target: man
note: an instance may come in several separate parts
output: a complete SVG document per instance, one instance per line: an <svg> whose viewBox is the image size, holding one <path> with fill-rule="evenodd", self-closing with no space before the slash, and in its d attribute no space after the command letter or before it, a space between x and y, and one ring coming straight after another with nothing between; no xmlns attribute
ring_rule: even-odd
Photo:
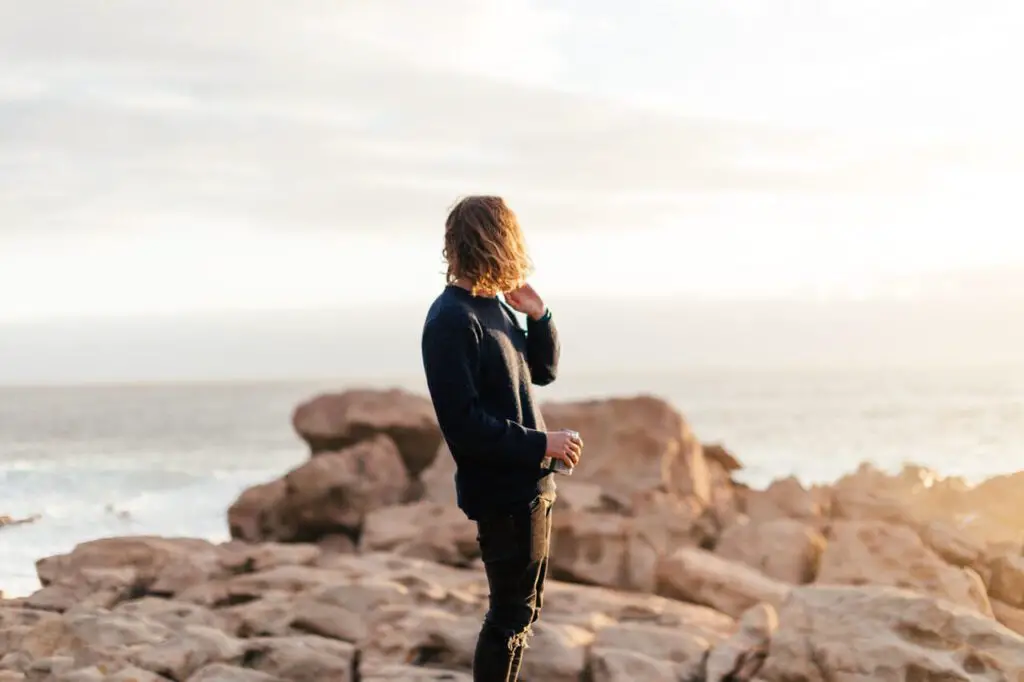
<svg viewBox="0 0 1024 682"><path fill-rule="evenodd" d="M477 525L479 543L490 590L490 606L477 642L473 666L474 682L516 682L528 636L542 606L555 488L551 470L543 465L550 458L575 467L582 452L582 442L573 432L547 432L533 396L530 384L547 385L556 377L560 348L552 317L540 296L525 280L531 268L520 226L514 212L497 196L469 196L456 204L447 218L443 253L447 263L447 286L429 309L422 334L422 352L427 384L439 424L456 464L455 480L458 505ZM526 315L525 331L508 307ZM498 298L503 294L508 306Z"/></svg>

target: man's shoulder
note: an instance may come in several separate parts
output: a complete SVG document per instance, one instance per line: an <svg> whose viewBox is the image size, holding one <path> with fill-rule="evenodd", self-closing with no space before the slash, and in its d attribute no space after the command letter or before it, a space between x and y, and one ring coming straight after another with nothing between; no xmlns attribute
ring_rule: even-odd
<svg viewBox="0 0 1024 682"><path fill-rule="evenodd" d="M424 324L425 328L444 326L468 327L479 324L474 309L459 298L451 296L450 292L446 290L437 296L428 309Z"/></svg>

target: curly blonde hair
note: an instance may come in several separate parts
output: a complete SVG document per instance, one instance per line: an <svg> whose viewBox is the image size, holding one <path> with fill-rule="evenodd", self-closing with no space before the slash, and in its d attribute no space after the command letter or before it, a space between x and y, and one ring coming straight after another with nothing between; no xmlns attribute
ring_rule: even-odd
<svg viewBox="0 0 1024 682"><path fill-rule="evenodd" d="M452 283L459 279L467 280L474 295L494 295L516 289L525 282L533 267L527 251L524 237L517 217L500 196L469 196L458 201L447 216L443 255L447 263L447 282Z"/></svg>

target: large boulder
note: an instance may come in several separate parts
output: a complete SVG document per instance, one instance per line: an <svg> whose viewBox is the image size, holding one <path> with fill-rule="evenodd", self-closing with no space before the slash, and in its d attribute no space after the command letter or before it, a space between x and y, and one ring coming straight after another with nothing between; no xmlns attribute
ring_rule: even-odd
<svg viewBox="0 0 1024 682"><path fill-rule="evenodd" d="M959 607L950 602L891 587L806 586L794 589L779 610L779 627L770 641L769 656L760 677L767 682L836 682L870 680L961 680L968 682L994 680L1019 681L1024 670L1024 638L971 608Z"/></svg>
<svg viewBox="0 0 1024 682"><path fill-rule="evenodd" d="M929 469L908 464L897 474L891 475L865 463L854 472L841 477L831 488L831 511L833 516L840 519L881 521L905 525L918 529L935 520L955 522L964 515L972 512L967 495L969 488L963 480L955 477L944 478Z"/></svg>
<svg viewBox="0 0 1024 682"><path fill-rule="evenodd" d="M257 542L266 538L280 537L287 534L286 529L282 528L279 512L285 502L287 486L283 477L273 481L255 485L243 491L237 499L230 506L227 513L229 531L231 538L252 542Z"/></svg>
<svg viewBox="0 0 1024 682"><path fill-rule="evenodd" d="M467 566L480 555L475 523L467 519L457 507L422 501L406 505L383 507L367 514L360 540L360 550L368 552L390 552L404 556L416 557L440 563L458 566Z"/></svg>
<svg viewBox="0 0 1024 682"><path fill-rule="evenodd" d="M765 490L750 490L745 493L744 498L745 513L754 522L759 523L779 519L796 519L820 526L829 509L831 491L824 493L818 489L806 489L795 476L773 480Z"/></svg>
<svg viewBox="0 0 1024 682"><path fill-rule="evenodd" d="M229 511L229 525L233 537L250 541L314 542L328 536L340 534L358 538L366 515L373 510L401 503L409 486L409 479L396 445L387 435L377 435L340 451L321 454L308 460L285 475L281 484L264 484L244 492Z"/></svg>
<svg viewBox="0 0 1024 682"><path fill-rule="evenodd" d="M560 510L553 518L549 564L553 575L564 580L619 589L653 592L656 584L656 571L658 560L680 547L698 546L705 537L699 522L700 509L694 500L686 499L669 509L657 508L629 516L609 512ZM574 491L587 484L574 481Z"/></svg>
<svg viewBox="0 0 1024 682"><path fill-rule="evenodd" d="M383 390L356 389L338 393L321 395L299 405L294 411L292 421L294 429L309 445L314 455L338 451L379 434L384 434L395 442L410 475L416 477L432 463L442 439L431 402L427 398L399 389Z"/></svg>
<svg viewBox="0 0 1024 682"><path fill-rule="evenodd" d="M755 568L773 579L792 584L802 584L813 582L817 574L821 556L826 546L826 539L817 529L805 522L796 519L778 518L758 523L744 517L739 519L723 532L715 548L715 553L726 559L743 563Z"/></svg>
<svg viewBox="0 0 1024 682"><path fill-rule="evenodd" d="M22 601L27 608L63 612L76 607L113 608L127 601L152 596L168 599L184 594L203 592L223 578L286 565L311 565L319 559L321 552L315 545L295 545L231 543L216 545L201 539L133 536L105 538L80 544L69 553L45 558L37 561L37 571L42 588Z"/></svg>
<svg viewBox="0 0 1024 682"><path fill-rule="evenodd" d="M657 591L660 595L710 607L733 617L739 617L750 608L762 604L773 606L780 604L789 593L791 586L772 579L744 564L729 561L704 550L693 548L683 548L659 560L657 568Z"/></svg>
<svg viewBox="0 0 1024 682"><path fill-rule="evenodd" d="M148 594L170 596L181 590L205 581L220 569L220 556L216 546L204 540L185 538L168 538L148 536L101 539L80 544L69 553L40 559L35 566L42 588L27 598L26 603L29 607L62 612L77 606L110 608L124 600Z"/></svg>
<svg viewBox="0 0 1024 682"><path fill-rule="evenodd" d="M596 483L624 509L631 509L637 496L656 490L679 496L693 496L707 506L713 498L711 476L701 445L680 413L664 400L648 396L630 398L548 403L541 408L547 425L550 430L569 429L579 431L585 443L583 459L573 475L574 479Z"/></svg>
<svg viewBox="0 0 1024 682"><path fill-rule="evenodd" d="M821 560L818 582L824 584L865 585L887 585L909 589L957 604L976 609L989 617L993 613L980 576L974 570L949 565L925 545L917 534L907 527L876 521L835 522L831 529L829 541Z"/></svg>

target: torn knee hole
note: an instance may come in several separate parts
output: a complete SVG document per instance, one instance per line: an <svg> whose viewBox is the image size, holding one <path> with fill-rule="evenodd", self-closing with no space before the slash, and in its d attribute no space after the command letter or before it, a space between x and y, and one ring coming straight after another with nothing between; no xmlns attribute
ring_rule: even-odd
<svg viewBox="0 0 1024 682"><path fill-rule="evenodd" d="M515 634L509 638L508 646L510 651L514 651L520 648L524 649L529 648L528 639L532 634L532 628L529 624L524 630Z"/></svg>
<svg viewBox="0 0 1024 682"><path fill-rule="evenodd" d="M502 630L496 628L494 632L499 638L503 638L509 651L515 651L520 648L524 649L529 648L528 639L532 634L532 625L527 625L525 628L519 631L508 629Z"/></svg>

